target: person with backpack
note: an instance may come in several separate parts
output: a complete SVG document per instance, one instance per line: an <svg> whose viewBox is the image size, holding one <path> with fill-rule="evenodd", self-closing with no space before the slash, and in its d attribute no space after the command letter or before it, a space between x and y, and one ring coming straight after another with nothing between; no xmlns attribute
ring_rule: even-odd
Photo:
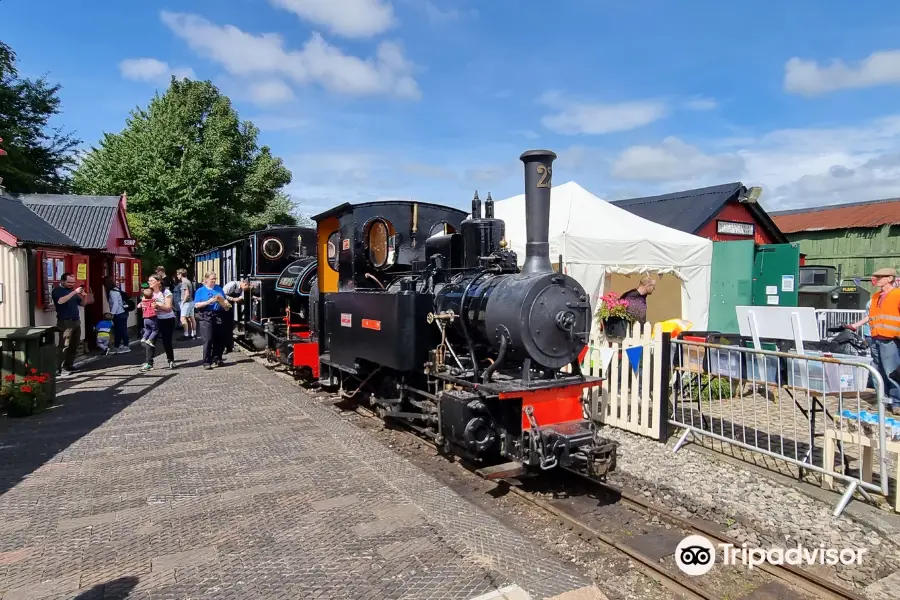
<svg viewBox="0 0 900 600"><path fill-rule="evenodd" d="M128 314L135 309L135 303L115 282L112 277L106 277L103 284L107 291L109 307L109 312L112 316L113 326L113 346L109 349L109 354L124 353L130 352L128 329Z"/></svg>

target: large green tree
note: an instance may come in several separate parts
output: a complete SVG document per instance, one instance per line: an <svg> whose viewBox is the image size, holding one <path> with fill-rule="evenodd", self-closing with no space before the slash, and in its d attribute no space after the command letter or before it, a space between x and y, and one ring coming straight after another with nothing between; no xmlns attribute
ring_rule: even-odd
<svg viewBox="0 0 900 600"><path fill-rule="evenodd" d="M50 119L60 112L59 85L51 85L44 77L34 80L20 77L16 65L16 54L8 45L0 41L0 137L3 141L2 147L7 153L0 162L0 175L3 179L3 186L15 193L59 193L68 191L70 169L75 165L75 149L81 142L58 128L50 127Z"/></svg>
<svg viewBox="0 0 900 600"><path fill-rule="evenodd" d="M157 94L145 109L135 109L127 120L125 129L117 134L105 134L98 146L91 149L74 173L73 187L78 193L114 195L127 192L130 223L134 233L148 253L171 267L190 264L193 253L224 243L259 225L263 217L274 223L290 225L295 223L291 203L281 190L291 181L291 173L268 147L257 145L258 130L252 123L240 120L229 99L208 81L177 80L174 76L164 95Z"/></svg>

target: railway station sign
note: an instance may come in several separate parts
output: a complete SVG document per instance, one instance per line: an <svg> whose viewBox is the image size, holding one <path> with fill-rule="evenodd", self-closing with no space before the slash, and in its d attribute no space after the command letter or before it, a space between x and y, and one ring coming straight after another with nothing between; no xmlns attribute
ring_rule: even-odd
<svg viewBox="0 0 900 600"><path fill-rule="evenodd" d="M118 238L117 243L118 247L136 247L136 239L130 238Z"/></svg>

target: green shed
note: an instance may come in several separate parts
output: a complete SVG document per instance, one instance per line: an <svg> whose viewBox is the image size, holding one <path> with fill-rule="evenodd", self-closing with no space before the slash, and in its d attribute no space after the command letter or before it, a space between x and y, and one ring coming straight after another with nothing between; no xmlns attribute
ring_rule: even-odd
<svg viewBox="0 0 900 600"><path fill-rule="evenodd" d="M812 265L833 266L839 269L842 277L846 279L859 279L862 286L871 293L872 288L867 280L874 271L885 267L900 268L900 198L776 212L769 213L779 228L792 241L800 243L800 253L805 255L805 264Z"/></svg>

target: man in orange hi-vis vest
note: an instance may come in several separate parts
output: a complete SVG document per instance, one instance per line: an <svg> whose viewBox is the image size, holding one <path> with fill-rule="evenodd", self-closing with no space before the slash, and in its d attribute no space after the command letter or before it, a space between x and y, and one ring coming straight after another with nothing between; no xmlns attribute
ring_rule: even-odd
<svg viewBox="0 0 900 600"><path fill-rule="evenodd" d="M867 320L871 330L872 343L870 348L874 364L883 379L885 390L885 402L891 403L891 412L895 415L900 415L900 383L890 376L900 368L900 289L894 284L898 274L894 268L884 268L874 272L871 279L876 291L872 296L868 317L858 324L862 324Z"/></svg>

